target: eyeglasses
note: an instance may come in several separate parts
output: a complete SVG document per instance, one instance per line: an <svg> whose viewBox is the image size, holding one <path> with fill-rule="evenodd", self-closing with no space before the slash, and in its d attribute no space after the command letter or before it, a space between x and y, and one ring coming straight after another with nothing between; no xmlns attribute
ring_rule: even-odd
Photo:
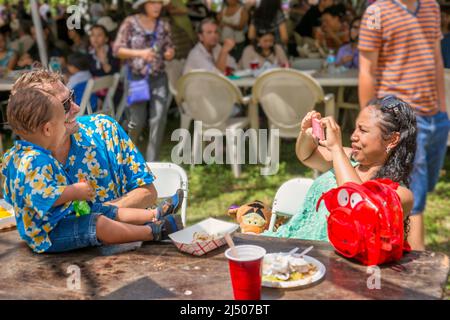
<svg viewBox="0 0 450 320"><path fill-rule="evenodd" d="M70 110L71 109L71 105L74 101L75 98L74 93L74 89L70 90L69 97L65 100L62 102L64 109L65 113L67 114Z"/></svg>

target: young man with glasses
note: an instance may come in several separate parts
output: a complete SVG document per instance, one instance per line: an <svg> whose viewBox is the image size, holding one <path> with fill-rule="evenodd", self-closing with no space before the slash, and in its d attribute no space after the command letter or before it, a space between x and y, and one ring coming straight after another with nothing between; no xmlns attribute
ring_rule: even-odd
<svg viewBox="0 0 450 320"><path fill-rule="evenodd" d="M83 179L90 182L95 186L96 192L94 203L109 203L118 207L139 208L146 208L156 203L157 193L153 184L154 177L141 154L134 145L121 126L113 119L104 115L91 115L78 117L80 107L73 102L73 94L63 83L58 74L45 70L37 70L22 75L14 84L11 94L15 94L17 90L31 88L38 88L51 94L63 103L65 112L65 123L66 131L63 143L51 153L63 166L65 171L74 182Z"/></svg>
<svg viewBox="0 0 450 320"><path fill-rule="evenodd" d="M424 250L424 232L423 213L425 209L427 192L432 191L437 182L445 157L449 126L449 122L446 107L444 85L444 74L440 43L442 36L440 28L440 12L438 3L433 0L379 0L367 8L361 23L358 48L360 52L359 97L361 106L365 106L370 99L393 94L407 102L415 110L418 131L416 152L410 187L414 195L414 205L411 215L411 231L408 239L413 249Z"/></svg>

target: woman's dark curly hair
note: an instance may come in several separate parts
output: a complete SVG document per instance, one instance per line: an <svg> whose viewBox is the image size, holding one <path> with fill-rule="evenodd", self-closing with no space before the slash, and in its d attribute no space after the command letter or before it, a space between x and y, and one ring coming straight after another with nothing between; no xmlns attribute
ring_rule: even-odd
<svg viewBox="0 0 450 320"><path fill-rule="evenodd" d="M380 118L380 128L382 132L382 136L384 140L389 139L397 131L400 135L398 143L389 153L386 161L382 168L376 173L373 179L380 178L388 178L395 182L397 182L409 187L409 177L413 168L416 146L416 142L417 130L415 113L409 104L398 98L392 95L383 98L370 100L367 106L375 107L381 113ZM410 228L410 221L409 216L404 221L404 237L407 238Z"/></svg>
<svg viewBox="0 0 450 320"><path fill-rule="evenodd" d="M389 152L388 157L384 165L376 174L374 178L388 178L395 182L397 182L409 187L409 177L412 171L416 148L416 138L417 134L416 119L414 112L410 105L393 95L389 95L381 99L376 99L369 101L368 105L373 107L380 112L380 128L382 132L382 136L384 140L388 140L395 133L399 133L400 136L397 145Z"/></svg>

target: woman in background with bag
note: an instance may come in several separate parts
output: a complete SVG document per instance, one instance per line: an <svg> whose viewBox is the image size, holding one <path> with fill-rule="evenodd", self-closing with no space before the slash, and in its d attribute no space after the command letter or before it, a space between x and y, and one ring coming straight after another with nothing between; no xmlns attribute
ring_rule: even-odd
<svg viewBox="0 0 450 320"><path fill-rule="evenodd" d="M126 18L120 27L114 46L114 54L121 59L126 59L128 82L129 83L127 101L130 108L130 117L128 125L128 132L132 140L137 144L138 139L148 119L149 123L149 139L145 156L147 161L154 161L158 159L159 151L165 128L168 108L168 82L165 70L165 60L173 60L175 53L171 38L170 25L160 18L162 7L168 4L170 0L136 0L132 7L140 12Z"/></svg>

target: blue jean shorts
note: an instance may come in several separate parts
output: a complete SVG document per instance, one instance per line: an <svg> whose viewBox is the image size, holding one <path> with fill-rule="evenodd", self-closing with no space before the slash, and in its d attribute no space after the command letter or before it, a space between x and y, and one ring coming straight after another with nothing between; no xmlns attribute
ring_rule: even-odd
<svg viewBox="0 0 450 320"><path fill-rule="evenodd" d="M416 116L417 124L417 146L413 170L411 176L410 188L414 196L414 203L411 215L421 214L425 210L427 193L434 190L435 185L438 181L440 171L443 165L447 149L447 144L450 122L446 112L440 112L433 116Z"/></svg>
<svg viewBox="0 0 450 320"><path fill-rule="evenodd" d="M93 246L99 246L103 244L97 239L96 228L96 224L98 216L102 215L114 220L116 219L118 208L114 206L95 204L91 206L91 214L78 217L74 214L70 214L60 221L59 221L57 225L49 234L52 245L46 252L46 253L71 251L77 249Z"/></svg>

